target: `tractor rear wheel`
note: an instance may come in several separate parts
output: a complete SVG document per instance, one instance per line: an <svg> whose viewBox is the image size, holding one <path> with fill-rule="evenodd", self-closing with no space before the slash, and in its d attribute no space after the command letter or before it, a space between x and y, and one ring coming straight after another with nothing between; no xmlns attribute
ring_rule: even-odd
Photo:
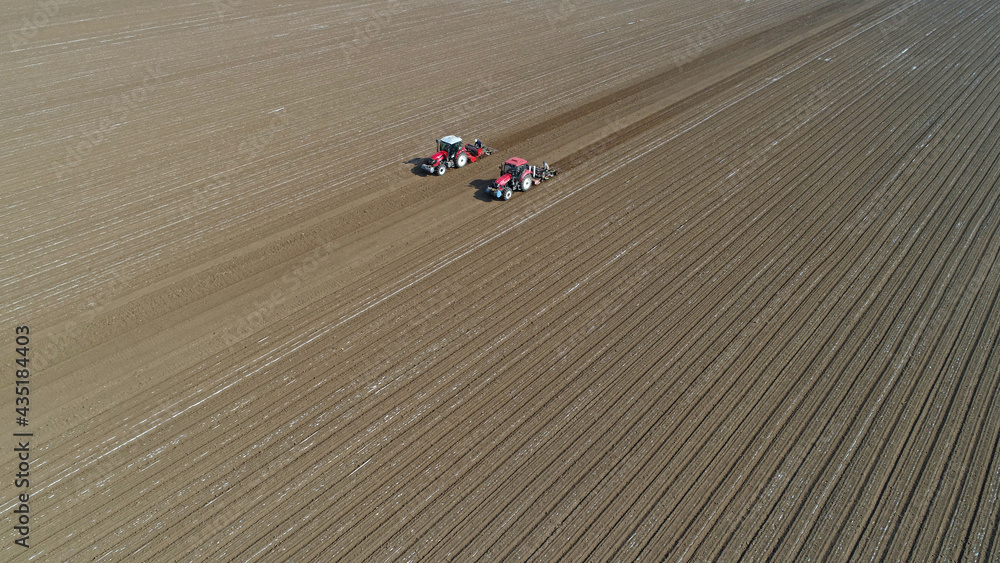
<svg viewBox="0 0 1000 563"><path fill-rule="evenodd" d="M442 162L443 163L439 164L435 171L436 175L440 176L444 175L447 169L447 168L446 164Z"/></svg>
<svg viewBox="0 0 1000 563"><path fill-rule="evenodd" d="M468 158L465 153L459 153L455 158L455 167L460 168L466 165Z"/></svg>
<svg viewBox="0 0 1000 563"><path fill-rule="evenodd" d="M521 182L521 191L525 192L529 190L533 184L532 177L529 175L524 177Z"/></svg>
<svg viewBox="0 0 1000 563"><path fill-rule="evenodd" d="M510 199L512 195L512 192L510 188L505 188L502 193L502 199L506 201Z"/></svg>

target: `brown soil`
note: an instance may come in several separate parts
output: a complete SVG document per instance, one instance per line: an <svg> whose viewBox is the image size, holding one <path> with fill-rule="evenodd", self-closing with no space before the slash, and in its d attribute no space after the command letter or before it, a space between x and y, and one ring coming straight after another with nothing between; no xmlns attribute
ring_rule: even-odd
<svg viewBox="0 0 1000 563"><path fill-rule="evenodd" d="M3 558L110 560L612 559L617 560L996 560L1000 474L1000 189L1000 7L962 0L788 2L546 1L444 3L434 0L320 3L162 2L145 9L117 0L12 7L2 71L2 272L5 366L15 364L14 326L30 326L31 548L22 549L9 531ZM561 174L505 203L485 198L485 184L511 155L552 164ZM445 133L480 138L497 153L442 177L425 177L416 166ZM12 516L17 488L8 480L4 513ZM5 476L18 472L11 450L0 461Z"/></svg>

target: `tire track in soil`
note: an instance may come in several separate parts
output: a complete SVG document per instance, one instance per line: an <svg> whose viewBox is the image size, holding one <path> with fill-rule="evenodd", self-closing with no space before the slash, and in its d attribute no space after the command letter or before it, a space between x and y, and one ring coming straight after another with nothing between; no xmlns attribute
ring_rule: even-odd
<svg viewBox="0 0 1000 563"><path fill-rule="evenodd" d="M191 468L209 469L200 482L234 482L244 496L217 504L214 514L239 513L252 505L277 509L250 522L226 519L230 539L210 546L216 555L276 555L272 530L292 526L297 533L279 548L306 557L327 553L392 555L410 547L410 554L443 554L444 541L425 552L447 527L454 548L508 555L521 544L530 552L544 537L532 535L546 514L533 510L540 500L550 508L573 493L598 464L654 483L635 463L652 455L634 448L656 427L639 413L682 420L699 408L706 428L674 423L662 431L726 435L725 405L738 404L758 379L734 388L733 361L747 366L779 344L779 327L746 328L756 315L776 321L793 318L787 304L806 306L824 277L779 283L820 254L809 244L827 231L808 219L821 215L822 200L781 208L791 183L748 184L718 200L697 190L726 173L709 165L712 155L702 150L702 176L692 177L688 189L663 198L658 186L686 176L683 164L636 163L634 175L614 179L615 189L581 191L561 183L542 193L549 207L537 210L533 192L503 209L513 214L530 213L533 219L491 224L534 244L504 244L489 235L470 245L449 245L434 253L446 262L424 262L398 285L374 294L375 277L308 304L258 334L300 345L283 378L264 378L269 343L248 344L241 356L257 347L258 359L244 365L244 380L225 375L232 357L224 353L192 366L187 373L207 377L222 393L217 400L254 409L213 422L218 412L182 419L162 408L175 422L148 427L148 444L137 440L114 456L122 475L147 448L172 436L188 437L186 451L246 452L248 462L225 461L206 468L202 457L191 461ZM164 522L177 538L197 526L186 519L197 506L212 506L208 484L184 505L163 492L141 490L139 482L103 502L106 523L86 533L99 538L121 521L117 511L140 499L157 508L122 532L106 536L104 553L127 553L135 538L162 533ZM871 238L883 229L899 229L905 216L863 216L850 229L858 241L855 252L876 250L866 268L889 264ZM156 462L145 467L169 492L197 489L199 480ZM844 344L827 353L830 362L848 360L837 353L877 326L863 310L849 326L838 325ZM677 458L709 469L724 449L710 439ZM399 348L395 330L424 330L424 317L447 309L453 318ZM327 510L348 514L352 505L359 520L353 533L331 538ZM672 114L631 135L656 140L677 130ZM759 95L736 108L718 125L742 123L753 107L768 107ZM168 534L140 546L147 553L180 555L185 549L170 545ZM882 287L902 287L902 262L880 274ZM345 485L339 497L319 494L336 467ZM717 296L701 284L711 278L744 289ZM657 366L666 353L682 378L666 382ZM625 143L592 161L595 167L615 161L632 147ZM471 453L498 426L506 429L483 455ZM337 347L349 352L347 367L335 367L325 357ZM464 288L439 300L426 288L433 283ZM163 384L169 396L200 393L203 382L191 382L185 391ZM418 517L424 535L407 539L407 515ZM331 311L337 311L343 332L323 332ZM479 419L478 435L445 424ZM600 525L594 520L573 526L540 528L565 533ZM602 181L581 167L560 178ZM920 228L901 256L914 260L909 249L926 241ZM442 483L448 460L468 463ZM407 272L413 260L404 258L382 272ZM640 271L665 273L621 283L622 276ZM539 224L550 216L580 218L571 229L557 220ZM507 278L498 294L482 298L498 277ZM693 143L704 128L687 132L676 143ZM582 412L593 418L595 427L574 426ZM498 341L510 347L493 346L477 353L477 341ZM831 301L829 319L851 310ZM643 434L624 438L627 419ZM736 243L765 243L750 255ZM784 122L757 132L780 136ZM867 311L883 310L885 300L869 300ZM683 411L658 401L686 399ZM155 401L132 405L136 418ZM649 513L643 520L654 525L667 521ZM80 474L79 491L96 479ZM276 510L283 505L300 507L295 515ZM681 387L697 382L697 398ZM393 508L402 511L402 520L388 520ZM162 527L141 531L155 517ZM615 443L626 444L626 452L611 453ZM352 312L338 303L361 302ZM662 322L672 319L674 329L662 331ZM607 334L597 327L618 321ZM945 229L950 214L933 224ZM672 231L657 224L670 217ZM682 257L662 250L684 248ZM852 200L863 205L867 191ZM483 527L490 514L496 527ZM384 310L376 320L367 311ZM271 396L289 397L279 405ZM757 170L777 166L764 161ZM329 428L339 414L341 426ZM378 537L396 538L392 546Z"/></svg>

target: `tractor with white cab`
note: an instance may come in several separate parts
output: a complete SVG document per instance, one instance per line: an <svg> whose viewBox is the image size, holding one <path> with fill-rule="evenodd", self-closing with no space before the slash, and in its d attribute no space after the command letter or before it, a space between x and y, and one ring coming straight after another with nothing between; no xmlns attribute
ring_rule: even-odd
<svg viewBox="0 0 1000 563"><path fill-rule="evenodd" d="M439 176L444 175L448 168L462 168L467 164L489 155L494 151L490 148L484 146L477 138L474 143L462 145L462 140L459 136L450 135L436 140L438 150L420 166L425 172Z"/></svg>

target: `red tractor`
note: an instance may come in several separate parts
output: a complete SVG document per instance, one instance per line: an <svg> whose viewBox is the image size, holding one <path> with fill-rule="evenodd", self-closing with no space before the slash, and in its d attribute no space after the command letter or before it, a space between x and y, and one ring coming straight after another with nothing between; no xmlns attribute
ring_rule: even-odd
<svg viewBox="0 0 1000 563"><path fill-rule="evenodd" d="M454 135L450 135L436 140L438 151L426 160L420 167L428 173L440 176L444 174L448 168L461 168L467 164L492 153L492 149L483 146L478 139L473 143L462 146L462 139Z"/></svg>
<svg viewBox="0 0 1000 563"><path fill-rule="evenodd" d="M556 175L557 171L551 168L544 162L542 167L528 165L526 160L515 157L507 160L500 167L501 175L487 186L487 194L497 199L509 200L514 190L527 191L532 187Z"/></svg>

